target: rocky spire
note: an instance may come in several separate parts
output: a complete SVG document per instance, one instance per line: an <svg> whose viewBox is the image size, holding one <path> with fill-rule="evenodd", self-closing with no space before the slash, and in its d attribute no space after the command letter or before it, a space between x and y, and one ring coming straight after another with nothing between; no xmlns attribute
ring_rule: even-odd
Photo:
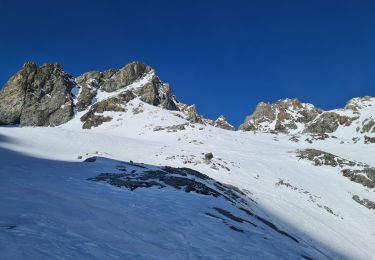
<svg viewBox="0 0 375 260"><path fill-rule="evenodd" d="M59 125L66 122L72 118L73 114L73 104L70 92L74 84L70 76L64 72L59 64L46 64L40 67L32 62L27 62L6 84L0 94L0 124L19 124L22 126L52 126Z"/></svg>
<svg viewBox="0 0 375 260"><path fill-rule="evenodd" d="M232 131L236 129L233 126L227 122L226 118L222 115L220 115L214 122L214 126L217 127L228 130L232 130Z"/></svg>

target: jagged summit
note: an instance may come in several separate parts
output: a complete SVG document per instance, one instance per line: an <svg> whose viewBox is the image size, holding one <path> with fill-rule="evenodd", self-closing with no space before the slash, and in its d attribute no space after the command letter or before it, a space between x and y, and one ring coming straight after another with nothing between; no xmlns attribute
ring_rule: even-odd
<svg viewBox="0 0 375 260"><path fill-rule="evenodd" d="M120 69L88 72L74 79L57 64L38 66L34 63L27 63L10 79L0 95L0 121L4 124L20 124L24 126L59 126L55 127L0 127L0 205L7 209L0 211L0 230L2 253L6 258L21 258L27 254L39 259L46 256L67 255L77 258L103 259L114 258L151 258L158 251L160 258L170 255L177 258L246 258L250 255L255 258L328 259L371 259L375 252L374 246L375 168L374 154L375 150L375 99L371 97L353 98L344 108L325 111L295 99L280 100L272 104L260 103L241 128L249 131L227 131L233 129L223 115L214 121L203 117L196 106L182 103L175 98L169 85L161 81L154 70L146 65L133 62Z"/></svg>
<svg viewBox="0 0 375 260"><path fill-rule="evenodd" d="M262 102L258 104L254 113L246 118L244 122L239 129L246 131L261 131L265 132L270 131L276 131L288 133L301 131L304 124L316 118L322 111L321 109L315 108L312 104L302 103L297 99L283 99L271 104Z"/></svg>
<svg viewBox="0 0 375 260"><path fill-rule="evenodd" d="M365 97L360 97L349 100L344 108L327 111L314 107L312 104L302 103L297 99L287 99L279 100L272 104L262 102L258 104L254 113L246 118L244 122L240 127L240 130L247 131L274 132L279 132L291 134L300 134L304 133L311 134L328 134L341 135L342 137L355 138L364 134L371 134L375 133L375 98L367 96Z"/></svg>
<svg viewBox="0 0 375 260"><path fill-rule="evenodd" d="M5 85L3 89L0 93L0 124L19 124L22 126L52 126L59 125L68 121L73 117L73 104L70 92L74 84L70 75L66 74L59 64L46 64L40 67L32 62L27 62Z"/></svg>
<svg viewBox="0 0 375 260"><path fill-rule="evenodd" d="M187 122L212 125L226 129L232 129L228 123L216 123L212 120L206 119L197 113L195 105L190 106L179 102L172 93L169 84L163 83L151 67L138 61L134 61L119 69L111 69L103 71L89 71L75 78L64 72L60 64L46 64L39 67L35 62L26 62L20 70L9 80L0 94L0 124L19 124L23 126L57 126L65 123L75 118L80 118L82 128L89 129L112 121L114 113L121 114L129 109L127 104L132 101L138 108L133 109L133 113L142 113L144 109L139 108L145 104L171 111L181 112L178 114L174 114L184 118Z"/></svg>
<svg viewBox="0 0 375 260"><path fill-rule="evenodd" d="M139 114L145 112L146 105L151 105L147 108L149 113L157 113L156 107L168 111L168 116L183 118L182 124L187 123L209 125L229 130L236 130L222 116L215 120L206 119L198 113L195 105L189 105L179 102L172 92L169 84L162 82L153 68L138 61L134 61L119 69L111 69L103 71L89 71L75 78L65 72L60 64L45 64L39 67L35 62L26 62L20 70L9 79L0 93L0 124L19 124L23 126L58 126L77 119L80 127L87 129L95 128L103 124L113 124L114 120L124 120L120 117L125 113ZM351 138L366 134L370 139L375 132L375 102L373 97L366 96L351 99L343 109L324 111L311 104L302 102L295 98L291 99L282 99L272 104L262 102L257 105L255 112L246 118L238 129L245 131L272 132L291 134L325 134L346 135Z"/></svg>

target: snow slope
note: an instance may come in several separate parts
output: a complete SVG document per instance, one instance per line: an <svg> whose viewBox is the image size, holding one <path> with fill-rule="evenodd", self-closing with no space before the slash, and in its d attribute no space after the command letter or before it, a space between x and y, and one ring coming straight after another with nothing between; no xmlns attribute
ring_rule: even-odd
<svg viewBox="0 0 375 260"><path fill-rule="evenodd" d="M245 259L251 256L255 258L285 258L298 259L306 256L315 258L374 259L375 251L375 212L352 200L353 195L375 201L374 189L367 188L343 176L337 167L316 166L312 162L298 159L295 152L299 149L314 148L375 167L375 144L352 143L346 139L332 138L310 142L304 141L312 136L300 134L298 143L291 141L289 135L232 131L190 123L178 112L155 107L135 99L127 104L127 112L106 112L114 119L90 130L82 130L78 115L68 123L59 127L37 128L0 127L0 204L4 210L0 211L0 250L2 259L79 258L83 259L134 258L146 259L155 258L226 258ZM256 229L237 223L244 233L231 230L219 220L204 214L216 207L223 208L242 218L251 218L226 201L172 189L140 188L134 191L88 180L104 172L113 172L120 161L146 163L151 168L160 166L187 167L198 171L222 183L233 185L248 195L251 210L297 239L297 243L266 226ZM92 156L105 157L92 164L81 162ZM204 160L204 154L211 152L215 155L211 161ZM133 113L133 108L140 106L143 112Z"/></svg>

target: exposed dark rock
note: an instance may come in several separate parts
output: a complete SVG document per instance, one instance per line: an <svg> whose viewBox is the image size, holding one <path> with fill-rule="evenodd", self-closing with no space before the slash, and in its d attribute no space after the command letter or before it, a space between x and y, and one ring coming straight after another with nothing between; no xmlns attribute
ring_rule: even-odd
<svg viewBox="0 0 375 260"><path fill-rule="evenodd" d="M331 133L335 132L340 125L349 126L355 120L359 118L355 117L351 117L343 116L333 112L324 112L315 120L311 123L305 128L304 132L309 133L316 133L318 134Z"/></svg>
<svg viewBox="0 0 375 260"><path fill-rule="evenodd" d="M99 115L107 111L122 112L126 111L124 106L130 101L136 97L131 91L125 91L113 97L111 97L100 102L94 104L87 113L83 115L80 119L83 123L83 129L89 129L93 127L96 127L104 122L111 121L111 117L107 116Z"/></svg>
<svg viewBox="0 0 375 260"><path fill-rule="evenodd" d="M366 187L371 188L375 188L375 168L370 168L366 167L359 170L346 169L342 170L343 177L344 176L348 178L352 181L360 184Z"/></svg>
<svg viewBox="0 0 375 260"><path fill-rule="evenodd" d="M159 105L163 108L170 110L179 110L175 102L177 102L170 92L170 88L168 84L163 84L157 76L153 75L150 81L145 84L145 85L134 90L135 94L140 97L143 102L156 106L160 106Z"/></svg>
<svg viewBox="0 0 375 260"><path fill-rule="evenodd" d="M366 119L362 122L362 129L359 131L362 133L375 133L375 120L373 119L368 118Z"/></svg>
<svg viewBox="0 0 375 260"><path fill-rule="evenodd" d="M35 75L38 68L36 64L31 62L27 62L22 68L22 69L9 79L0 93L0 124L19 124L21 115L25 100L26 90L33 81Z"/></svg>
<svg viewBox="0 0 375 260"><path fill-rule="evenodd" d="M198 123L203 124L203 122L202 118L197 112L195 105L192 105L188 107L187 106L186 110L188 114L188 118L187 119L192 123Z"/></svg>
<svg viewBox="0 0 375 260"><path fill-rule="evenodd" d="M151 187L156 186L160 188L163 188L167 186L172 187L176 189L183 189L187 192L193 192L204 195L217 197L222 195L214 189L209 187L208 185L202 182L202 180L209 180L208 176L204 176L204 178L199 181L189 176L192 171L188 171L184 168L181 169L169 167L165 167L165 171L161 170L157 170L151 171L152 170L145 171L141 174L127 174L129 175L121 174L103 173L94 178L89 180L102 181L107 181L111 184L118 187L125 187L134 190L138 188ZM201 174L194 174L193 176L200 178ZM175 176L175 174L179 175L182 177Z"/></svg>
<svg viewBox="0 0 375 260"><path fill-rule="evenodd" d="M78 95L77 100L76 107L77 111L83 111L87 109L88 107L94 103L94 99L97 94L97 90L100 86L99 82L103 79L103 73L102 73L98 71L94 71L83 74L75 79L75 80L78 86L80 86L81 90L79 96Z"/></svg>
<svg viewBox="0 0 375 260"><path fill-rule="evenodd" d="M341 158L330 153L315 149L306 149L304 150L298 150L297 153L297 157L301 159L306 159L312 161L317 166L324 165L328 165L334 167L338 166L342 167L347 166L353 166L357 165L357 163L352 161ZM363 164L359 164L363 166L365 165Z"/></svg>
<svg viewBox="0 0 375 260"><path fill-rule="evenodd" d="M314 149L307 149L303 150L297 150L297 157L301 159L306 159L312 161L316 166L325 165L333 167L341 167L341 173L352 181L360 184L366 187L371 188L375 188L375 169L364 163L357 162L348 160L326 152ZM350 166L351 168L345 168Z"/></svg>
<svg viewBox="0 0 375 260"><path fill-rule="evenodd" d="M213 155L212 153L206 153L204 157L206 158L204 159L209 161L212 160L214 156Z"/></svg>
<svg viewBox="0 0 375 260"><path fill-rule="evenodd" d="M54 126L62 124L70 120L73 115L73 101L70 93L74 84L70 75L64 73L60 65L56 64L47 64L39 67L34 63L26 63L21 70L14 75L7 83L4 88L0 93L0 124L15 124L19 123L22 126Z"/></svg>
<svg viewBox="0 0 375 260"><path fill-rule="evenodd" d="M135 95L140 97L140 99L146 103L164 108L170 110L178 110L176 98L171 93L169 84L163 84L155 74L150 74L153 70L148 66L139 62L133 62L118 70L110 70L103 72L94 71L86 73L76 78L77 84L82 88L76 104L78 112L86 109L91 105L92 105L98 89L108 92L113 92L122 89L126 89L126 87L141 79L147 75L150 75L150 80L143 85L131 90Z"/></svg>
<svg viewBox="0 0 375 260"><path fill-rule="evenodd" d="M185 130L188 125L188 123L186 123L182 124L174 125L166 127L167 131L170 132L175 132Z"/></svg>
<svg viewBox="0 0 375 260"><path fill-rule="evenodd" d="M131 84L137 80L141 78L147 73L151 71L151 67L139 62L135 61L126 65L126 66L119 70L112 70L108 71L103 74L103 79L104 79L100 85L103 90L108 92L112 92L118 90L127 86Z"/></svg>
<svg viewBox="0 0 375 260"><path fill-rule="evenodd" d="M298 188L294 186L289 183L284 181L285 180L280 180L274 185L279 186L284 186L293 190L298 190Z"/></svg>
<svg viewBox="0 0 375 260"><path fill-rule="evenodd" d="M297 99L287 99L283 100L280 100L275 103L271 104L262 102L258 104L254 113L246 118L243 124L240 125L239 129L245 131L273 131L289 133L291 129L292 130L297 129L297 123L307 123L315 119L322 111L316 108L311 105L302 103Z"/></svg>
<svg viewBox="0 0 375 260"><path fill-rule="evenodd" d="M375 137L373 137L365 136L364 139L364 143L366 144L375 143Z"/></svg>
<svg viewBox="0 0 375 260"><path fill-rule="evenodd" d="M373 202L365 198L363 199L359 199L361 198L357 195L353 195L352 198L355 201L361 205L362 205L369 209L374 209L375 211L375 202Z"/></svg>
<svg viewBox="0 0 375 260"><path fill-rule="evenodd" d="M220 128L228 130L233 130L231 131L235 130L235 128L227 122L225 117L222 115L218 117L214 122L214 126Z"/></svg>
<svg viewBox="0 0 375 260"><path fill-rule="evenodd" d="M94 114L89 117L87 117L82 126L83 129L90 129L94 127L97 127L102 124L106 122L108 122L112 121L113 118L109 116L97 115Z"/></svg>
<svg viewBox="0 0 375 260"><path fill-rule="evenodd" d="M300 102L296 99L290 99L280 100L272 104L262 102L258 104L254 113L246 118L244 122L239 129L245 131L278 132L297 134L305 133L322 134L333 133L340 127L356 126L356 131L362 133L375 133L375 119L371 116L364 119L360 117L363 109L372 109L375 99L372 97L363 97L361 98L355 98L349 101L345 109L339 109L326 112L317 108L310 104L305 104Z"/></svg>

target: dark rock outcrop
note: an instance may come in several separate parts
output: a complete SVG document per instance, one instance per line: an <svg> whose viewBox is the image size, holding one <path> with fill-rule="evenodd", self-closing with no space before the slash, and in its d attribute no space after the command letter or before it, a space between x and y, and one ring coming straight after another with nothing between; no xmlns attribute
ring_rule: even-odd
<svg viewBox="0 0 375 260"><path fill-rule="evenodd" d="M366 144L370 144L375 143L375 137L373 137L365 136L364 139L364 143Z"/></svg>
<svg viewBox="0 0 375 260"><path fill-rule="evenodd" d="M107 111L118 112L126 112L124 105L136 97L131 91L125 91L113 97L104 100L94 104L87 113L83 115L80 119L83 123L83 129L89 129L93 127L96 127L105 122L111 121L112 117L108 116L99 115Z"/></svg>
<svg viewBox="0 0 375 260"><path fill-rule="evenodd" d="M140 99L144 102L156 106L160 106L165 109L170 110L179 110L176 104L177 102L173 96L170 91L170 86L167 84L163 84L157 76L153 75L150 81L145 84L145 85L134 90L134 93L138 96L140 96Z"/></svg>
<svg viewBox="0 0 375 260"><path fill-rule="evenodd" d="M187 120L188 120L192 123L198 123L203 124L203 120L201 116L197 113L196 106L194 105L192 105L186 108L186 110L188 115Z"/></svg>
<svg viewBox="0 0 375 260"><path fill-rule="evenodd" d="M324 133L331 133L335 132L340 125L349 126L354 120L358 119L357 117L353 117L343 116L333 112L326 112L322 114L314 121L305 128L304 132L309 133L323 134Z"/></svg>
<svg viewBox="0 0 375 260"><path fill-rule="evenodd" d="M47 64L39 67L34 63L29 62L7 82L4 88L0 93L0 124L19 124L22 126L56 126L64 123L70 120L73 115L73 101L71 95L71 90L74 84L70 75L66 74L58 64Z"/></svg>
<svg viewBox="0 0 375 260"><path fill-rule="evenodd" d="M305 124L315 119L322 111L309 104L302 103L297 99L286 99L284 100L280 100L275 103L271 104L262 102L258 104L254 113L246 118L243 124L240 125L239 129L245 131L275 131L287 133L298 128L297 124L301 123Z"/></svg>
<svg viewBox="0 0 375 260"><path fill-rule="evenodd" d="M232 131L236 129L233 126L227 122L225 117L222 115L218 117L214 122L214 126L220 128L227 130L232 130Z"/></svg>
<svg viewBox="0 0 375 260"><path fill-rule="evenodd" d="M361 199L360 198L358 195L353 195L352 198L354 201L365 207L369 209L371 209L375 210L375 202L372 201L365 198Z"/></svg>
<svg viewBox="0 0 375 260"><path fill-rule="evenodd" d="M97 91L99 87L100 87L99 82L104 78L103 73L97 71L93 71L84 74L76 78L75 81L76 82L78 86L80 86L81 90L77 98L77 100L76 107L77 111L83 111L87 109L88 107L94 103L94 99L97 94Z"/></svg>
<svg viewBox="0 0 375 260"><path fill-rule="evenodd" d="M127 87L146 76L150 77L144 84L130 90L137 96L139 96L142 101L151 105L158 106L168 110L179 110L177 106L177 101L171 92L168 84L163 84L153 71L152 68L139 62L132 62L118 70L108 70L104 72L93 71L83 74L76 78L77 85L81 88L80 94L77 100L76 106L78 111L86 110L92 104L99 89L106 92L113 92L122 89L127 90Z"/></svg>
<svg viewBox="0 0 375 260"><path fill-rule="evenodd" d="M23 68L8 80L3 89L0 93L0 124L19 124L21 115L25 100L25 94L28 87L33 81L34 77L36 73L37 67L35 63L28 62L22 67Z"/></svg>
<svg viewBox="0 0 375 260"><path fill-rule="evenodd" d="M315 166L320 166L322 165L334 167L339 167L341 172L344 177L346 177L352 181L360 184L365 187L370 188L375 188L375 168L371 167L364 163L353 161L348 160L332 154L330 153L315 149L307 149L303 150L297 150L297 158L308 160L313 162Z"/></svg>
<svg viewBox="0 0 375 260"><path fill-rule="evenodd" d="M128 64L120 70L112 70L108 71L103 74L103 81L101 87L104 91L111 92L118 90L127 86L131 84L137 80L143 77L144 75L152 70L150 66L144 64L137 61L135 61Z"/></svg>
<svg viewBox="0 0 375 260"><path fill-rule="evenodd" d="M329 134L334 133L340 129L351 128L350 130L353 134L358 133L375 133L375 119L372 115L375 105L375 98L367 96L350 99L344 109L337 109L329 111L324 111L320 109L316 108L312 105L303 103L296 99L290 99L280 100L273 104L265 103L259 103L254 113L246 118L244 122L238 129L245 131L256 131L274 133L283 132L281 133L298 134L306 133L309 134ZM362 115L371 115L365 117Z"/></svg>

